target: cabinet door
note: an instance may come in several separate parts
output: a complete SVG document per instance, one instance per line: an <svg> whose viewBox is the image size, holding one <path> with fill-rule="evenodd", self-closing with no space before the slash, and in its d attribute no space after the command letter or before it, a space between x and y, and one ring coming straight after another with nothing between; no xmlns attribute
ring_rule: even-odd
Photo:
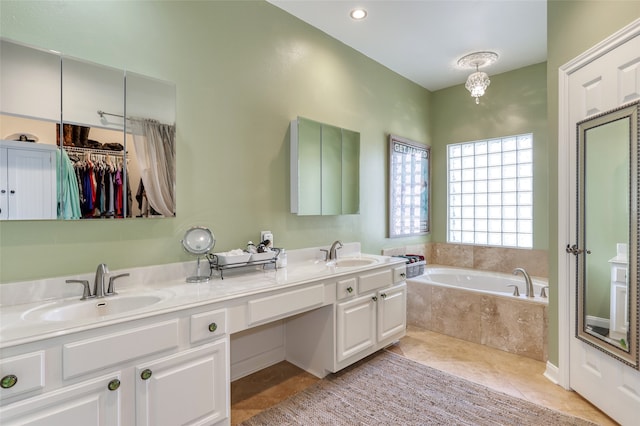
<svg viewBox="0 0 640 426"><path fill-rule="evenodd" d="M136 366L136 425L141 426L210 425L228 417L229 393L229 373L227 365L228 355L228 345L226 338L217 342L181 352L174 355Z"/></svg>
<svg viewBox="0 0 640 426"><path fill-rule="evenodd" d="M55 151L48 150L14 149L7 149L7 192L8 202L8 219L55 219L57 214L56 203L56 190Z"/></svg>
<svg viewBox="0 0 640 426"><path fill-rule="evenodd" d="M67 426L72 425L95 426L103 426L122 425L120 392L116 386L111 385L114 390L108 389L113 380L119 380L119 374L101 377L23 400L7 406L0 408L0 423L4 426Z"/></svg>
<svg viewBox="0 0 640 426"><path fill-rule="evenodd" d="M404 335L406 328L406 285L404 284L385 290L378 291L378 304L377 335L378 343L382 343L386 341L391 341Z"/></svg>
<svg viewBox="0 0 640 426"><path fill-rule="evenodd" d="M375 324L376 304L373 293L354 300L342 303L337 305L337 332L336 336L337 342L337 361L340 362L354 355L371 347L375 344Z"/></svg>

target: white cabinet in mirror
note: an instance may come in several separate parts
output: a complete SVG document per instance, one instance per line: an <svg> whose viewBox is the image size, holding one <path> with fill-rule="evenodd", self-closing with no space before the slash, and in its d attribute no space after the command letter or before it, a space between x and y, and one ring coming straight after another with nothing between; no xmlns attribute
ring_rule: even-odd
<svg viewBox="0 0 640 426"><path fill-rule="evenodd" d="M17 219L94 219L175 217L175 84L129 71L101 65L8 40L2 38L0 49L0 87L3 91L0 106L0 138L12 140L33 151L35 146L52 148L54 155L54 189L54 214L24 214L14 209L14 214L0 212L0 220ZM15 174L21 187L39 179L40 168L34 175L25 163L14 173L2 162L0 197L1 207L8 202L1 190L10 191L5 176L10 172Z"/></svg>

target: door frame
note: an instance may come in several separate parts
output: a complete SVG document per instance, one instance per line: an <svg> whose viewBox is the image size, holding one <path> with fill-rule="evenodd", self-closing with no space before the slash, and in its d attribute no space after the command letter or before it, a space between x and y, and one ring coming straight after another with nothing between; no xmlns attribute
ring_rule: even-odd
<svg viewBox="0 0 640 426"><path fill-rule="evenodd" d="M571 123L569 111L570 102L569 93L569 81L571 74L640 34L640 18L610 36L559 68L559 94L558 133L558 237L557 245L558 255L558 272L557 276L558 292L558 317L559 355L556 380L558 384L566 389L571 389L570 376L570 342L573 337L571 326L573 320L570 306L572 298L571 289L571 259L565 251L566 244L576 242L571 240L571 221L570 214L573 201L572 194L575 189L570 185L572 173L575 173L575 165L571 164L570 140L575 133L576 123Z"/></svg>

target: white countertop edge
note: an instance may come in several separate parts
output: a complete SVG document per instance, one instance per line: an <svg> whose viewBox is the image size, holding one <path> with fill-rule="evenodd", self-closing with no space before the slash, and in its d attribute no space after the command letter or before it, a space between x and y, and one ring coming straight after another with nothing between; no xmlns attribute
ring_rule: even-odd
<svg viewBox="0 0 640 426"><path fill-rule="evenodd" d="M54 303L58 300L71 298L76 300L81 294L81 285L77 287L64 283L66 277L29 282L36 288L35 294L39 297L53 293L41 290L40 286L54 286L64 292L62 297L31 300L27 302L0 306L0 349L107 326L212 304L221 304L246 297L299 286L318 281L337 279L341 276L406 262L401 258L364 254L348 250L341 252L342 257L355 257L362 256L378 259L377 263L358 267L344 268L338 271L327 267L322 267L324 263L309 259L309 253L315 254L318 248L288 251L289 266L276 270L242 272L237 270L221 279L215 276L209 282L194 284L186 283L185 276L192 275L195 270L195 261L130 269L121 271L112 271L113 274L127 272L132 274L129 278L138 284L127 286L123 280L117 293L124 295L159 292L172 294L171 298L138 310L111 316L105 319L89 319L69 321L26 320L22 318L25 313L46 303ZM0 290L6 286L24 285L25 283L0 284ZM16 289L24 291L27 289L18 287ZM93 281L92 273L89 281Z"/></svg>

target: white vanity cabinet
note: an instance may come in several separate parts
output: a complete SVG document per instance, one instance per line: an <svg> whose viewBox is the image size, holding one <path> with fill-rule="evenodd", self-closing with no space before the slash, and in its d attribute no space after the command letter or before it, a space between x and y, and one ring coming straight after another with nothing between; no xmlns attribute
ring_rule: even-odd
<svg viewBox="0 0 640 426"><path fill-rule="evenodd" d="M0 366L2 378L14 375L17 379L14 386L0 391L0 424L61 426L74 425L202 425L229 424L229 349L225 309L208 310L197 308L98 328L30 344L3 349Z"/></svg>
<svg viewBox="0 0 640 426"><path fill-rule="evenodd" d="M56 146L48 144L1 140L0 145L0 220L15 219L53 219L57 218L56 171Z"/></svg>
<svg viewBox="0 0 640 426"><path fill-rule="evenodd" d="M335 359L331 371L335 372L360 359L382 348L404 336L406 329L406 284L404 280L405 265L399 267L376 270L337 283L337 299L353 294L353 298L336 304ZM353 287L357 282L357 292Z"/></svg>
<svg viewBox="0 0 640 426"><path fill-rule="evenodd" d="M627 293L628 289L627 281L628 269L628 262L624 259L617 257L609 261L611 274L610 289L610 337L617 340L622 339L627 339L627 332L629 320L628 299Z"/></svg>

